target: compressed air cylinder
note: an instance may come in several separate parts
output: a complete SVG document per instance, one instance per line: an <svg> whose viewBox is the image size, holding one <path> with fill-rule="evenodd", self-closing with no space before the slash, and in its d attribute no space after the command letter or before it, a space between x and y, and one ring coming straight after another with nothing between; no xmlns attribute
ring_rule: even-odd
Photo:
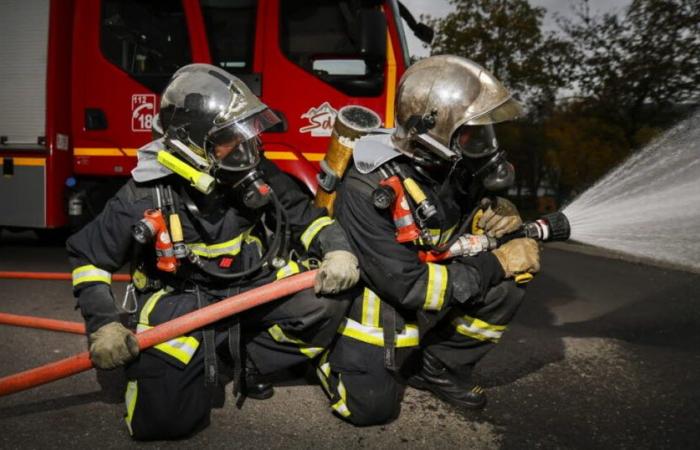
<svg viewBox="0 0 700 450"><path fill-rule="evenodd" d="M336 194L335 190L338 183L343 176L350 162L356 141L363 136L380 127L381 119L376 113L365 107L357 105L350 105L340 109L336 118L331 138L327 152L321 163L321 172L318 176L319 187L314 202L316 206L326 208L330 216L333 214L333 205Z"/></svg>

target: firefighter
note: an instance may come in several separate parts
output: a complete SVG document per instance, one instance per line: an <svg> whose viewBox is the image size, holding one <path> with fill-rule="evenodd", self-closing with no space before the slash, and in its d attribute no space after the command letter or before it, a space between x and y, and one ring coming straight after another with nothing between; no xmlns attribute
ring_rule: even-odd
<svg viewBox="0 0 700 450"><path fill-rule="evenodd" d="M73 269L74 291L88 330L90 358L98 368L109 369L124 365L128 382L126 393L126 423L133 439L172 439L187 436L207 426L223 360L233 367L234 385L253 398L269 398L273 388L258 377L317 357L331 341L351 299L344 292L359 280L358 266L342 229L308 198L294 182L261 154L260 134L280 121L239 79L212 65L193 64L176 71L163 93L158 121L160 138L138 150L138 165L132 172L132 179L109 201L101 214L66 242ZM148 329L242 291L306 270L316 260L320 265L314 288L260 307L140 352L132 332ZM110 287L111 274L130 262L133 276L121 309L130 312L125 327Z"/></svg>
<svg viewBox="0 0 700 450"><path fill-rule="evenodd" d="M396 101L396 128L359 139L354 148L354 164L345 175L334 206L337 220L345 230L354 252L359 257L363 291L356 296L339 330L339 340L322 357L317 371L335 413L355 425L385 424L399 414L403 380L461 408L478 409L486 404L486 392L471 379L475 364L499 341L523 299L523 292L512 279L539 270L539 248L532 239L515 239L490 252L433 262L419 257L448 247L456 237L482 229L489 236L501 236L518 228L522 220L513 204L503 199L487 208L475 209L481 196L507 188L514 181L513 169L498 146L492 124L517 118L522 109L495 77L471 60L445 55L422 59L407 70L400 81Z"/></svg>

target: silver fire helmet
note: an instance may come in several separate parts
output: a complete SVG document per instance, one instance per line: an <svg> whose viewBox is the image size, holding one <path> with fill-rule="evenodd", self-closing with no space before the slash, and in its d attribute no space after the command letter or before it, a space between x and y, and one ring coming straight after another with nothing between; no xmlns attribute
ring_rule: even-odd
<svg viewBox="0 0 700 450"><path fill-rule="evenodd" d="M481 158L495 152L498 148L492 124L515 119L523 114L522 107L493 75L478 64L468 59L452 55L439 55L420 60L407 69L399 82L395 108L396 120L396 129L392 138L397 149L414 159L419 148L425 149L442 160L452 161L465 156L469 158Z"/></svg>
<svg viewBox="0 0 700 450"><path fill-rule="evenodd" d="M278 123L279 119L267 106L260 101L240 79L217 67L206 64L191 64L178 69L163 92L158 120L167 143L182 157L201 169L211 171L219 169L226 171L244 171L256 166L260 159L259 134Z"/></svg>

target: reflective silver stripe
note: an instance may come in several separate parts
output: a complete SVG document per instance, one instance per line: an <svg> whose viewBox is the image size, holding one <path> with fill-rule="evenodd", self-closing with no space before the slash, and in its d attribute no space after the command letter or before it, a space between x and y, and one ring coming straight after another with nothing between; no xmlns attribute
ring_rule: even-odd
<svg viewBox="0 0 700 450"><path fill-rule="evenodd" d="M468 316L463 316L453 319L452 323L456 328L457 332L465 336L482 341L486 340L490 340L494 342L498 342L506 328L504 325L493 325L476 318Z"/></svg>
<svg viewBox="0 0 700 450"><path fill-rule="evenodd" d="M255 244L257 247L258 252L258 256L262 256L263 254L263 244L261 240L257 237L256 236L248 235L243 241L247 244Z"/></svg>
<svg viewBox="0 0 700 450"><path fill-rule="evenodd" d="M299 273L300 271L299 265L295 261L290 261L288 264L278 270L276 274L276 278L277 280Z"/></svg>
<svg viewBox="0 0 700 450"><path fill-rule="evenodd" d="M310 358L313 358L325 350L321 347L314 347L310 346L303 341L286 335L279 325L275 324L267 330L269 333L276 342L283 343L294 344L298 346L301 353Z"/></svg>
<svg viewBox="0 0 700 450"><path fill-rule="evenodd" d="M125 417L125 421L130 435L133 435L133 431L131 425L136 404L138 393L138 385L136 380L128 382L125 394L125 404L127 412Z"/></svg>
<svg viewBox="0 0 700 450"><path fill-rule="evenodd" d="M426 289L426 293L425 302L423 306L424 310L441 310L443 306L445 294L447 287L448 272L446 267L439 264L427 263L428 269L428 281Z"/></svg>
<svg viewBox="0 0 700 450"><path fill-rule="evenodd" d="M380 299L373 291L368 288L365 288L363 294L362 317L362 324L371 327L380 327Z"/></svg>
<svg viewBox="0 0 700 450"><path fill-rule="evenodd" d="M406 215L398 219L394 219L394 224L396 228L402 228L411 224L414 223L413 217L409 214L406 214Z"/></svg>
<svg viewBox="0 0 700 450"><path fill-rule="evenodd" d="M338 376L338 392L340 399L336 403L332 405L332 409L339 413L343 417L347 417L351 415L351 413L347 406L346 402L347 398L347 392L342 381L340 373Z"/></svg>
<svg viewBox="0 0 700 450"><path fill-rule="evenodd" d="M189 363L196 352L200 344L198 340L191 336L181 336L156 345L153 347L173 357L186 365ZM143 324L137 324L137 333L144 331L153 327Z"/></svg>
<svg viewBox="0 0 700 450"><path fill-rule="evenodd" d="M214 258L226 255L231 256L235 256L239 254L242 246L242 242L253 242L250 235L252 227L233 239L225 242L209 245L202 243L190 243L186 245L190 248L192 252L199 256L207 258Z"/></svg>
<svg viewBox="0 0 700 450"><path fill-rule="evenodd" d="M366 343L380 347L384 347L384 340L383 329L379 327L371 327L363 325L349 318L345 318L338 331L341 334ZM406 324L404 330L396 336L396 347L413 347L419 345L419 336L418 327L413 324Z"/></svg>
<svg viewBox="0 0 700 450"><path fill-rule="evenodd" d="M300 239L305 249L308 250L311 245L311 243L318 233L325 227L334 223L333 219L327 216L322 216L312 222L301 235Z"/></svg>
<svg viewBox="0 0 700 450"><path fill-rule="evenodd" d="M72 285L76 286L81 283L92 282L103 282L111 285L111 273L101 269L93 265L84 265L79 267L78 267L72 271Z"/></svg>

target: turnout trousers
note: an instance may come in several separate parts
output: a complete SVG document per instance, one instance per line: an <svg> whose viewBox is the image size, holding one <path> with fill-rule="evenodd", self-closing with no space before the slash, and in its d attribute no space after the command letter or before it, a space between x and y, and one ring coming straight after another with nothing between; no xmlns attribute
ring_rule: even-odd
<svg viewBox="0 0 700 450"><path fill-rule="evenodd" d="M340 337L331 349L322 355L317 371L320 381L330 400L334 413L345 420L359 426L383 424L392 421L399 415L405 380L415 368L414 362L420 359L421 351L427 351L438 358L451 370L461 376L468 377L475 364L498 343L507 325L517 312L524 295L524 290L511 281L505 281L489 289L481 300L467 306L457 306L450 308L427 325L428 330L421 330L420 336L411 333L411 325L407 324L405 330L397 330L396 347L397 371L388 370L385 366L385 351L383 343L355 332L347 332L347 326L341 325ZM381 335L380 329L375 336Z"/></svg>
<svg viewBox="0 0 700 450"><path fill-rule="evenodd" d="M190 435L209 425L213 389L205 384L205 347L202 329L191 333L142 351L138 358L126 367L127 385L125 397L126 409L125 420L130 433L135 440L175 439ZM247 355L263 374L286 368L321 354L336 336L335 332L344 316L351 297L319 297L311 290L304 290L290 297L260 306L239 315L242 331L242 341ZM140 301L137 330L143 330L196 310L199 304L197 296L207 295L202 292L173 292L166 289L157 292ZM228 345L228 323L216 323L216 347ZM214 300L209 296L204 304Z"/></svg>

